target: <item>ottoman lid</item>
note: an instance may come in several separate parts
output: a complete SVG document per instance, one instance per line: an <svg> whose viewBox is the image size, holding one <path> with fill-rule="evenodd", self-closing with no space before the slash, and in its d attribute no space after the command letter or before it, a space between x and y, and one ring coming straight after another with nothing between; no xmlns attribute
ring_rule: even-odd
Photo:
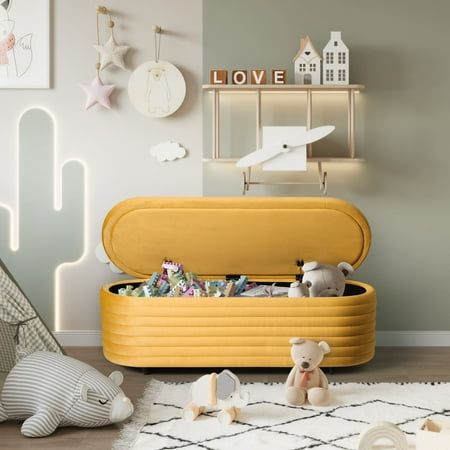
<svg viewBox="0 0 450 450"><path fill-rule="evenodd" d="M305 197L269 197L249 198L231 197L165 198L143 197L125 200L114 207L106 216L103 226L102 237L105 250L111 261L125 272L136 277L145 278L155 271L160 271L162 260L169 259L182 263L186 270L205 276L223 276L229 274L242 274L258 276L289 276L298 274L297 260L302 259L306 261L316 260L325 263L336 264L345 260L356 268L364 261L370 246L371 234L368 222L359 210L345 201L333 198Z"/></svg>

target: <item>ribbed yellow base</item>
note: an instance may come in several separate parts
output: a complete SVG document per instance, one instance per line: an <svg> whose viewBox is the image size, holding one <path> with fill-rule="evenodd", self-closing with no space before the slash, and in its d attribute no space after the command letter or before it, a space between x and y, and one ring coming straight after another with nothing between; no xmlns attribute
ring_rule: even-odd
<svg viewBox="0 0 450 450"><path fill-rule="evenodd" d="M322 367L352 366L362 364L372 359L375 348L376 293L373 287L352 280L346 284L360 287L361 294L342 297L301 299L281 298L148 298L122 297L110 291L112 287L126 283L122 282L104 286L100 292L104 355L110 362L132 367L292 367L289 339L296 336L316 340L326 340L333 350L324 360Z"/></svg>

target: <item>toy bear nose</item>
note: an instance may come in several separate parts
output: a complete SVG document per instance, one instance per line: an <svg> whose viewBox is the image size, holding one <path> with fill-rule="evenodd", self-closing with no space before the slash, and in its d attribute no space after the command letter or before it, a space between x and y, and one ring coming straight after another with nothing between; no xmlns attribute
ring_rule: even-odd
<svg viewBox="0 0 450 450"><path fill-rule="evenodd" d="M310 364L308 362L304 361L301 363L301 367L305 369L309 368Z"/></svg>
<svg viewBox="0 0 450 450"><path fill-rule="evenodd" d="M110 419L112 423L120 422L131 416L134 411L133 405L128 397L124 397L126 396L122 393L114 398L111 405L110 415Z"/></svg>

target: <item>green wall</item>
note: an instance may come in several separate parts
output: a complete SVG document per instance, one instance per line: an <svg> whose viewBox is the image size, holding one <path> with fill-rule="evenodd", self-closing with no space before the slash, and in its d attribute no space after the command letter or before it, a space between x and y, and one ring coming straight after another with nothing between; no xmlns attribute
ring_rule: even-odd
<svg viewBox="0 0 450 450"><path fill-rule="evenodd" d="M448 131L450 127L450 26L450 2L445 0L300 0L204 0L204 82L208 82L210 68L257 68L286 67L293 80L292 58L298 48L300 37L309 33L318 51L322 49L332 30L341 30L345 41L350 49L350 82L365 84L367 89L357 99L357 152L366 161L361 165L345 165L329 164L329 195L343 198L355 204L364 212L372 226L373 245L369 256L356 277L377 287L379 306L378 329L383 330L449 330L450 304L448 285L450 274L450 183L447 171L450 166ZM204 195L240 195L242 187L239 171L231 165L204 165ZM222 118L234 150L240 142L246 150L253 144L247 130L253 126L251 116L244 111L233 113L229 111ZM319 195L317 187L291 188L261 188L253 188L249 195ZM207 156L210 147L208 99L205 93L204 151ZM319 111L316 124L326 119L326 114ZM246 115L233 124L232 119L236 114ZM330 107L335 107L335 99L329 98ZM314 172L306 177L316 177Z"/></svg>
<svg viewBox="0 0 450 450"><path fill-rule="evenodd" d="M57 319L55 315L55 270L59 265L76 261L83 255L84 231L84 183L85 175L83 166L77 161L70 161L62 167L62 204L59 210L54 210L54 188L55 128L56 124L48 112L39 108L31 108L21 116L18 129L18 189L19 193L18 212L19 227L18 232L19 247L14 251L10 249L10 219L8 211L0 206L0 257L48 327L53 329Z"/></svg>

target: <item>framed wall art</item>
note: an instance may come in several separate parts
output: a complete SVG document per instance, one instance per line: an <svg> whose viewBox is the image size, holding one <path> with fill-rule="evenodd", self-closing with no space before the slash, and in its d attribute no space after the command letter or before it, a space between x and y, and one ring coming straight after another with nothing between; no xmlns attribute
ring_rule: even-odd
<svg viewBox="0 0 450 450"><path fill-rule="evenodd" d="M50 24L50 9L49 0L0 0L0 88L49 88L49 78L50 56L49 46Z"/></svg>

